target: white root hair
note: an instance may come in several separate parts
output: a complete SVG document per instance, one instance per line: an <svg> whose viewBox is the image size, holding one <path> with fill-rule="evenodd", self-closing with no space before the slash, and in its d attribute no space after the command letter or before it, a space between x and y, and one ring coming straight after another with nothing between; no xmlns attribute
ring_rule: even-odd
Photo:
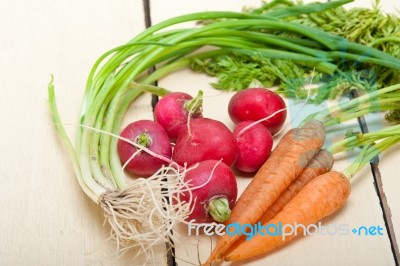
<svg viewBox="0 0 400 266"><path fill-rule="evenodd" d="M187 218L191 211L190 207L192 200L190 185L183 180L188 168L177 170L176 166L170 165L162 168L152 176L147 178L140 178L133 181L123 190L109 191L102 194L98 203L104 211L105 218L105 222L111 226L111 237L117 244L117 251L121 254L133 248L137 249L138 251L136 256L145 255L146 261L154 258L154 247L158 244L167 242L172 246L178 234L172 230L176 223L183 222ZM190 199L187 203L180 200L179 195L183 191L189 191Z"/></svg>
<svg viewBox="0 0 400 266"><path fill-rule="evenodd" d="M198 166L198 164L189 167L180 165L168 158L153 152L147 148L129 139L124 138L118 135L88 126L82 125L80 126L100 133L109 135L129 143L138 149L121 168L124 169L127 163L135 157L141 151L146 152L155 157L169 163L169 165L161 168L153 175L147 178L138 178L132 181L124 188L120 190L108 190L99 197L98 205L103 209L105 218L104 223L108 223L111 228L111 234L110 239L116 242L117 246L117 254L121 255L132 249L138 250L134 259L141 255L145 256L146 263L155 258L155 245L163 243L168 243L171 248L179 235L173 228L178 223L182 223L187 224L186 219L192 212L195 205L196 200L193 196L193 191L203 187L209 183L216 168L222 159L218 161L213 168L207 181L198 186L193 186L190 179L185 181L185 174ZM186 192L187 201L182 201L179 196Z"/></svg>

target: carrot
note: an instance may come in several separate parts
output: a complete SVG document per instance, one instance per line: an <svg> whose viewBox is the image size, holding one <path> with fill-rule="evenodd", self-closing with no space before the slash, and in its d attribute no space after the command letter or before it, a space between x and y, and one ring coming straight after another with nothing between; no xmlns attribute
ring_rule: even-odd
<svg viewBox="0 0 400 266"><path fill-rule="evenodd" d="M295 236L300 235L304 232L304 228L301 226L294 227L295 223L307 226L315 223L325 217L330 215L342 207L349 196L351 190L351 186L349 181L345 175L339 172L331 171L315 178L308 183L274 218L270 220L269 225L292 225L294 230L291 234L285 231L287 235L285 239L280 235L273 236L266 234L257 234L250 240L244 242L238 246L224 258L227 261L239 261L252 258L266 253L292 240Z"/></svg>
<svg viewBox="0 0 400 266"><path fill-rule="evenodd" d="M300 128L295 128L286 133L272 153L270 157L259 170L238 200L233 209L231 215L226 224L238 223L241 224L255 224L279 196L293 181L303 170L309 162L320 149L324 143L325 137L325 131L322 123L316 120L311 120L305 124ZM230 236L226 234L218 238L216 246L205 264L209 264L222 258L224 254L240 237L239 235Z"/></svg>
<svg viewBox="0 0 400 266"><path fill-rule="evenodd" d="M283 209L286 204L308 183L313 179L325 173L330 171L333 165L334 160L332 154L326 150L321 149L312 159L307 166L303 171L289 186L268 209L259 220L260 224L266 223ZM246 236L242 236L234 245L230 247L226 253L230 252L246 240ZM247 232L250 232L249 228L245 228Z"/></svg>
<svg viewBox="0 0 400 266"><path fill-rule="evenodd" d="M345 203L349 196L351 189L350 181L358 171L370 163L371 160L388 148L400 142L399 126L395 126L388 129L384 129L379 132L369 133L363 134L355 143L351 137L345 142L344 146L351 147L363 146L362 150L352 163L342 173L333 171L323 174L313 179L299 191L299 192L292 200L288 202L280 212L267 223L262 224L266 228L261 230L258 234L253 234L250 240L242 243L233 247L223 259L227 261L238 261L252 258L266 253L292 240L297 236L302 234L308 226L314 224L318 221L330 215L341 208ZM266 233L268 227L273 228L282 228L280 232L268 230L269 234ZM291 227L283 226L281 225L291 225ZM373 142L380 140L378 143ZM341 142L339 146L343 145Z"/></svg>
<svg viewBox="0 0 400 266"><path fill-rule="evenodd" d="M333 165L334 160L331 153L325 150L320 150L310 162L304 170L289 186L278 198L264 214L259 220L262 224L267 222L283 209L284 206L310 181L318 176L330 171Z"/></svg>

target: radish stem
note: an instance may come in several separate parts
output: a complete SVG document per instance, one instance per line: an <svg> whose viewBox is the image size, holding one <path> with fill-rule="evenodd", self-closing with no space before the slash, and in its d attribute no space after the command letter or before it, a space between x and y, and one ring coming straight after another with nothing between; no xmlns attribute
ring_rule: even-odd
<svg viewBox="0 0 400 266"><path fill-rule="evenodd" d="M147 148L151 145L152 141L152 139L148 134L147 132L144 132L137 136L137 137L134 141L138 144Z"/></svg>
<svg viewBox="0 0 400 266"><path fill-rule="evenodd" d="M184 106L186 110L189 114L189 118L193 115L197 115L202 113L203 97L203 91L201 90L199 90L198 95L194 98L186 102Z"/></svg>
<svg viewBox="0 0 400 266"><path fill-rule="evenodd" d="M226 197L219 197L211 200L207 206L208 212L211 215L215 221L220 222L224 222L229 218L231 211L229 207L229 203Z"/></svg>

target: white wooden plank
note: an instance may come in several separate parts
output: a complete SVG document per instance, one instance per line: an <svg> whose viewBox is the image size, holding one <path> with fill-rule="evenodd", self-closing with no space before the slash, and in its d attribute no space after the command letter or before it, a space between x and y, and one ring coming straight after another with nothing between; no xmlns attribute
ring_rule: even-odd
<svg viewBox="0 0 400 266"><path fill-rule="evenodd" d="M120 258L115 258L116 244L106 240L109 236L109 226L103 226L103 215L101 209L86 197L76 181L69 159L51 125L47 102L47 85L50 79L50 74L54 74L57 98L63 120L66 124L76 124L87 77L94 61L103 53L111 48L124 43L144 29L143 7L141 1L97 1L93 0L85 1L72 0L64 1L24 1L3 1L0 10L0 45L1 105L1 151L0 167L1 171L0 234L0 265L135 265L144 263L141 259L133 261L134 254L128 254ZM158 265L166 265L164 246L160 245L156 261ZM75 125L66 127L73 137L75 133Z"/></svg>
<svg viewBox="0 0 400 266"><path fill-rule="evenodd" d="M393 259L387 234L385 231L383 236L358 236L351 234L347 236L325 236L319 235L303 238L263 258L246 263L245 265L385 265L394 265ZM378 226L385 227L378 199L373 184L371 170L366 166L352 181L352 193L346 206L337 214L323 221L324 225L346 224L351 228L362 226ZM231 128L234 127L225 111L231 94L214 90L209 85L214 79L193 73L187 70L183 70L173 74L161 80L158 85L174 91L185 91L195 95L198 89L205 90L204 106L205 116L221 120ZM175 5L170 1L152 0L152 22L158 22L170 17L191 12L215 10L239 10L242 5L259 4L256 2L241 2L221 1L217 3L204 1L191 1L185 4L178 0ZM188 236L186 225L181 225L176 230L180 236L180 240L176 245L176 260L179 265L191 265L204 262L210 253L212 241L215 245L215 238L206 236ZM342 155L337 155L334 170L344 170L351 161L349 157ZM238 182L239 190L242 191L250 179L238 176ZM357 120L346 123L342 128L358 128ZM366 1L355 1L355 5L367 5ZM329 138L332 142L338 133L332 133ZM382 4L390 5L390 1L381 1ZM179 8L173 9L167 8L171 6L179 6ZM296 114L293 106L291 114Z"/></svg>

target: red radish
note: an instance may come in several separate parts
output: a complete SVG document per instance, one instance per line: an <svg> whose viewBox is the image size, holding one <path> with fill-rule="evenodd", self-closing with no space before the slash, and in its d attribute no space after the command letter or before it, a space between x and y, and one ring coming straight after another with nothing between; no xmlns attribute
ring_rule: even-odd
<svg viewBox="0 0 400 266"><path fill-rule="evenodd" d="M150 120L140 120L130 124L124 128L120 135L124 138L128 139L146 148L159 156L155 157L144 151L140 151L133 145L121 139L118 142L118 153L122 164L126 165L126 170L134 174L142 176L149 176L155 173L163 165L169 163L159 157L170 158L172 154L172 148L167 134L162 126L155 122Z"/></svg>
<svg viewBox="0 0 400 266"><path fill-rule="evenodd" d="M189 221L196 220L193 222L200 223L223 222L227 220L236 201L237 197L237 185L235 177L230 167L221 161L213 160L207 160L199 163L195 168L188 171L185 175L184 179L190 186L192 197L191 213L186 220ZM190 202L190 194L186 191L179 195L180 201Z"/></svg>
<svg viewBox="0 0 400 266"><path fill-rule="evenodd" d="M257 121L267 117L280 110L286 109L275 114L275 115L264 121L262 123L271 133L273 135L281 129L285 121L287 113L285 102L279 95L272 91L262 88L249 88L238 92L231 98L228 107L229 115L233 122L237 123L248 120Z"/></svg>
<svg viewBox="0 0 400 266"><path fill-rule="evenodd" d="M238 124L234 130L233 134L237 141L238 145L238 157L234 165L237 169L243 172L250 173L257 171L265 162L268 158L270 154L273 144L273 138L271 134L267 128L259 123L254 124L254 121L243 121Z"/></svg>
<svg viewBox="0 0 400 266"><path fill-rule="evenodd" d="M189 126L183 127L177 139L172 158L177 163L183 166L186 162L188 166L206 160L218 160L222 159L227 165L232 166L236 159L238 154L237 143L232 133L222 122L207 118L199 118L192 120L189 124Z"/></svg>
<svg viewBox="0 0 400 266"><path fill-rule="evenodd" d="M171 141L175 141L178 136L178 134L182 127L186 126L189 117L194 118L202 117L202 91L200 91L197 97L193 98L189 94L181 92L173 92L168 94L160 99L156 105L154 111L154 118L156 122L163 126L167 133Z"/></svg>

